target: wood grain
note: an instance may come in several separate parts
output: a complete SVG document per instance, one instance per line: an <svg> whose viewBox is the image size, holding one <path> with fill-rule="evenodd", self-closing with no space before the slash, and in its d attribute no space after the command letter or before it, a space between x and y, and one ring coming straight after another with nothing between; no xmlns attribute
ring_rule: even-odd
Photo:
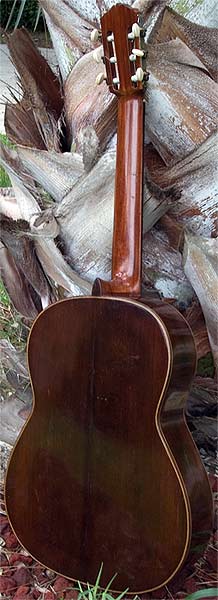
<svg viewBox="0 0 218 600"><path fill-rule="evenodd" d="M186 349L180 342L180 352L185 362L178 355L174 383L171 390L171 398L165 408L162 393L166 396L172 362L172 357L167 330L152 311L136 302L118 299L92 298L81 298L63 301L55 304L42 313L33 327L29 345L29 362L35 394L35 406L32 416L18 442L11 459L6 485L7 508L10 520L20 540L27 550L42 563L66 576L94 583L101 562L105 563L102 586L118 571L114 588L121 590L127 587L133 592L151 589L166 582L184 561L187 556L191 532L189 503L181 474L165 439L165 430L170 439L170 432L174 428L173 444L181 428L181 444L190 435L183 431L182 406L194 367L192 341L183 330L180 341L186 339ZM199 480L199 472L192 471L193 484ZM203 528L203 538L208 535Z"/></svg>

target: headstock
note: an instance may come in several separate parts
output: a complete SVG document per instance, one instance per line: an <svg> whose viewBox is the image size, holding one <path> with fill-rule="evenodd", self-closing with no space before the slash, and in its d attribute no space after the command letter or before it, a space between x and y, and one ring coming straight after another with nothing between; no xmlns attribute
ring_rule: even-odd
<svg viewBox="0 0 218 600"><path fill-rule="evenodd" d="M125 5L118 4L112 7L101 19L101 32L94 30L91 38L93 43L102 37L104 53L103 61L106 68L106 76L101 72L95 82L100 83L106 78L110 91L117 95L132 95L143 94L144 84L148 77L145 68L146 51L144 41L145 30L138 20L137 11ZM100 49L96 49L94 57L97 62L101 61Z"/></svg>

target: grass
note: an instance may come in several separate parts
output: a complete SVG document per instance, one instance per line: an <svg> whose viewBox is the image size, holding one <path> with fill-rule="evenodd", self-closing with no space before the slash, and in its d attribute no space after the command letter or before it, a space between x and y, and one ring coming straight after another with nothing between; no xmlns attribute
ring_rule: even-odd
<svg viewBox="0 0 218 600"><path fill-rule="evenodd" d="M217 598L218 596L218 587L214 588L208 588L197 591L192 594L187 596L185 600L206 600L206 598Z"/></svg>
<svg viewBox="0 0 218 600"><path fill-rule="evenodd" d="M13 307L9 297L3 283L0 278L0 339L6 339L12 343L18 350L24 350L26 343L26 336L25 327L22 321L22 318Z"/></svg>
<svg viewBox="0 0 218 600"><path fill-rule="evenodd" d="M9 177L4 168L0 166L0 187L11 187L11 182ZM10 147L14 147L13 146L5 134L0 133L0 140L6 145Z"/></svg>
<svg viewBox="0 0 218 600"><path fill-rule="evenodd" d="M114 600L114 597L110 593L111 585L116 577L116 573L110 580L105 589L101 589L100 584L100 579L102 574L103 566L103 562L100 567L99 572L97 576L95 584L92 586L87 582L87 589L83 589L81 584L79 581L78 584L79 592L77 600ZM116 596L116 600L121 600L125 595L128 591L128 588ZM133 600L136 600L136 596Z"/></svg>

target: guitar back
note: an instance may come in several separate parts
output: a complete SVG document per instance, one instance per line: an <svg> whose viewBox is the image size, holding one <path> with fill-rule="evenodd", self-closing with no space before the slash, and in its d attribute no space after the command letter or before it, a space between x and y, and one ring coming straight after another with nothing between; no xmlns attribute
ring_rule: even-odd
<svg viewBox="0 0 218 600"><path fill-rule="evenodd" d="M35 322L30 337L28 354L35 400L32 414L17 443L10 462L6 483L7 511L16 533L24 547L44 565L68 577L94 583L102 561L104 565L102 581L103 587L117 571L115 588L121 590L128 586L131 593L146 590L163 585L178 569L186 557L190 540L189 506L181 477L161 428L161 416L172 367L171 347L166 328L161 320L151 309L131 300L100 298L78 298L62 301L46 309Z"/></svg>

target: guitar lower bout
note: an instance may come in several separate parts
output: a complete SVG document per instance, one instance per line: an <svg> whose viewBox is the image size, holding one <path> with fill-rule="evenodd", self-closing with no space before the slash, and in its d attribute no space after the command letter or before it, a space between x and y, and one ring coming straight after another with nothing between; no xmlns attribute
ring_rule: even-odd
<svg viewBox="0 0 218 600"><path fill-rule="evenodd" d="M192 537L192 508L183 470L173 454L174 444L169 432L174 428L174 435L189 436L183 417L183 410L175 407L175 394L172 388L174 368L173 345L162 318L150 308L136 301L117 298L89 297L63 300L49 307L37 318L30 334L28 354L34 397L33 411L17 442L10 461L6 482L6 501L9 518L17 537L30 554L47 567L74 580L94 584L102 561L104 565L101 582L104 587L113 575L117 573L114 587L120 591L127 588L130 594L151 591L165 585L178 573L188 556ZM181 394L187 394L193 370L190 348L187 354L189 373L185 380L186 390L179 389ZM192 464L193 444L188 450L188 461ZM169 394L172 394L172 409L170 409Z"/></svg>

